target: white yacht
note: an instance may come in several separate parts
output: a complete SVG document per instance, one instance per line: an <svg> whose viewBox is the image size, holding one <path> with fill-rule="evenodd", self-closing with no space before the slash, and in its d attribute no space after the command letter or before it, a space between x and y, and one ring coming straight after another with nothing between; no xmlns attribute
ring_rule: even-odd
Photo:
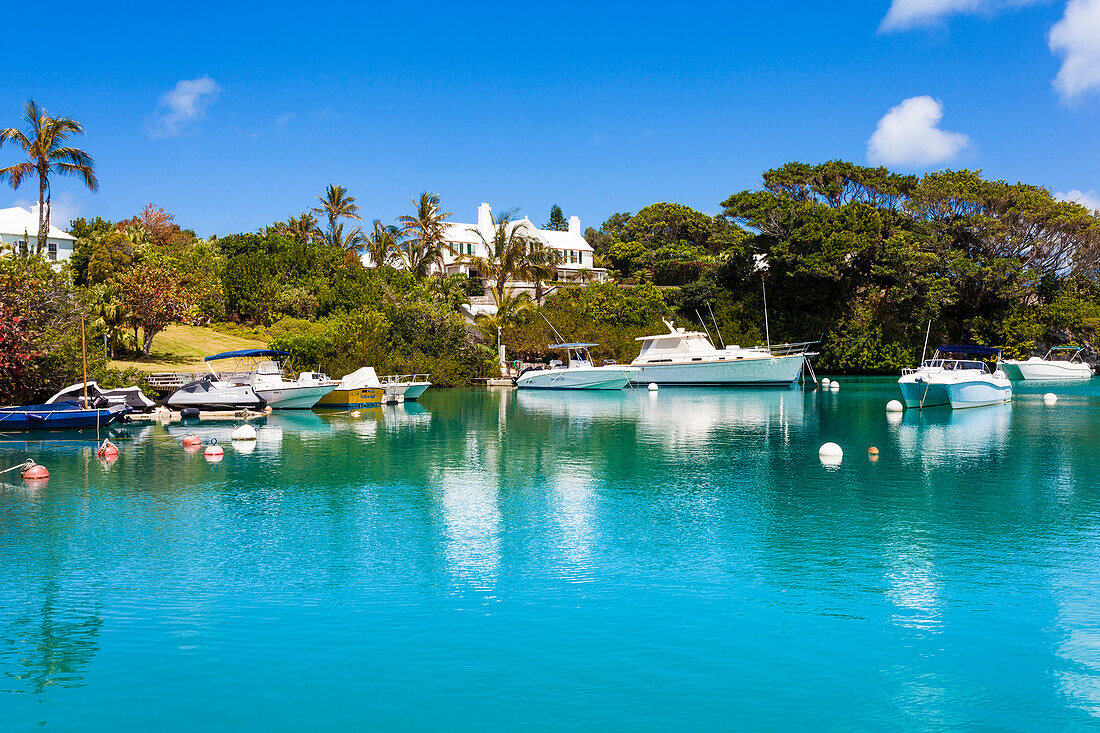
<svg viewBox="0 0 1100 733"><path fill-rule="evenodd" d="M640 353L630 364L640 372L630 381L637 384L716 386L747 385L791 385L799 379L804 365L815 353L808 350L812 342L778 345L774 349L762 347L744 348L734 345L716 348L706 333L677 328L665 320L670 333L636 338L643 344Z"/></svg>
<svg viewBox="0 0 1100 733"><path fill-rule="evenodd" d="M516 380L516 386L521 389L576 389L599 390L621 390L640 372L635 368L611 364L595 366L588 349L599 345L592 343L562 343L549 346L553 349L566 351L566 361L554 360L547 369L533 369L524 371Z"/></svg>
<svg viewBox="0 0 1100 733"><path fill-rule="evenodd" d="M1059 346L1052 348L1041 358L1034 356L1026 360L1006 360L1003 366L1010 379L1015 380L1067 380L1090 379L1093 374L1092 368L1081 359L1082 348L1075 346Z"/></svg>
<svg viewBox="0 0 1100 733"><path fill-rule="evenodd" d="M388 395L395 396L401 396L404 400L411 401L417 400L431 385L429 379L431 374L412 374L408 375L387 375L379 378Z"/></svg>
<svg viewBox="0 0 1100 733"><path fill-rule="evenodd" d="M232 359L235 363L230 371L216 372L210 367L212 373L224 382L248 385L271 409L310 409L326 395L338 386L337 382L315 372L303 372L296 381L285 380L283 369L275 359L288 356L288 352L268 349L250 349L223 353L205 357L206 362Z"/></svg>
<svg viewBox="0 0 1100 733"><path fill-rule="evenodd" d="M1007 374L1000 367L1000 349L978 346L946 345L940 347L932 358L924 361L918 369L904 369L898 383L906 407L915 408L946 406L956 409L1005 403L1012 399L1012 387ZM996 366L992 369L984 361L957 357L972 357L997 358Z"/></svg>

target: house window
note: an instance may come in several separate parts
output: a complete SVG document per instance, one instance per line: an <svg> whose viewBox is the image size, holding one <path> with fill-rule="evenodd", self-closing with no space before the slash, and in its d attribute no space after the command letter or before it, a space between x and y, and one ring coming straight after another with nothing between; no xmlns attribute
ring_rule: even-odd
<svg viewBox="0 0 1100 733"><path fill-rule="evenodd" d="M48 260L57 260L58 246L56 241L48 240Z"/></svg>

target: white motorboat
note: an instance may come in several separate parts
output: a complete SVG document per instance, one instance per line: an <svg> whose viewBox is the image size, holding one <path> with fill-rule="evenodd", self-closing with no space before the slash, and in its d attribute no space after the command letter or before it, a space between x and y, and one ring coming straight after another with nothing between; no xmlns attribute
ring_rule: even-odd
<svg viewBox="0 0 1100 733"><path fill-rule="evenodd" d="M956 409L1005 403L1012 399L1012 386L1007 375L1000 367L1000 349L978 346L945 345L940 347L932 359L925 360L918 369L904 369L898 383L906 407L915 408L946 406ZM996 365L992 370L984 361L957 357L997 357Z"/></svg>
<svg viewBox="0 0 1100 733"><path fill-rule="evenodd" d="M745 348L735 345L716 348L706 333L675 328L671 322L665 321L670 333L636 338L643 344L640 353L630 364L640 372L631 381L637 384L712 386L791 385L799 379L804 365L815 353L808 350L813 342L778 345L774 348L758 347Z"/></svg>
<svg viewBox="0 0 1100 733"><path fill-rule="evenodd" d="M388 395L402 397L407 401L416 401L431 385L429 380L430 374L411 374L407 375L387 375L379 378Z"/></svg>
<svg viewBox="0 0 1100 733"><path fill-rule="evenodd" d="M1034 356L1026 360L1006 360L1002 366L1011 380L1067 380L1090 379L1093 374L1092 368L1081 359L1082 348L1075 346L1060 346L1051 348L1042 358Z"/></svg>
<svg viewBox="0 0 1100 733"><path fill-rule="evenodd" d="M595 366L588 349L599 345L592 343L563 343L549 346L553 349L566 351L566 360L563 364L560 360L552 361L549 368L525 370L516 380L516 386L521 389L576 389L599 390L621 390L634 378L638 375L640 370L632 367L609 364Z"/></svg>
<svg viewBox="0 0 1100 733"><path fill-rule="evenodd" d="M222 381L251 387L260 398L272 409L310 409L326 395L334 390L339 383L316 372L303 372L294 382L284 378L284 371L275 359L288 356L288 352L269 349L249 349L223 353L205 357L206 362L234 360L235 364L230 370L215 372L212 366L210 371L218 376Z"/></svg>
<svg viewBox="0 0 1100 733"><path fill-rule="evenodd" d="M248 384L237 384L219 379L216 374L210 374L183 385L164 401L164 405L174 409L195 408L201 410L262 410L267 404Z"/></svg>
<svg viewBox="0 0 1100 733"><path fill-rule="evenodd" d="M142 393L141 388L136 386L131 387L106 389L100 387L96 381L92 380L85 383L77 383L59 391L47 400L46 404L68 401L75 401L82 404L86 392L89 404L85 407L90 407L98 401L103 400L98 404L115 405L124 405L130 407L132 412L149 412L157 405Z"/></svg>

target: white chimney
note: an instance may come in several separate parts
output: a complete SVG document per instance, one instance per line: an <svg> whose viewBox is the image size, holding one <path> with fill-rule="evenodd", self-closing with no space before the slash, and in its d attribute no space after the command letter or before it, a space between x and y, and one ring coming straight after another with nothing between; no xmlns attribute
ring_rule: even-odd
<svg viewBox="0 0 1100 733"><path fill-rule="evenodd" d="M477 224L478 228L492 228L492 221L491 208L488 203L481 203L478 208L478 213Z"/></svg>
<svg viewBox="0 0 1100 733"><path fill-rule="evenodd" d="M571 233L580 234L581 233L579 217L575 216L570 216L568 224L568 231Z"/></svg>

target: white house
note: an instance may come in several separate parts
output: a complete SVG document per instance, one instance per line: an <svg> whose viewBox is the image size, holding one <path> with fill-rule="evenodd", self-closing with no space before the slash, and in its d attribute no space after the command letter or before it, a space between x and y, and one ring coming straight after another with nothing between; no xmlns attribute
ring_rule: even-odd
<svg viewBox="0 0 1100 733"><path fill-rule="evenodd" d="M527 217L510 223L511 228L524 227L528 236L535 238L560 253L559 262L554 279L560 281L576 281L584 279L607 280L607 269L593 267L593 250L581 234L579 217L574 216L569 218L568 231L555 231L539 229ZM490 254L485 242L492 242L494 231L490 204L484 203L479 205L477 223L446 222L445 227L445 240L448 245L444 252L443 263L444 272L448 274L456 273L478 275L461 259L463 255L486 257ZM364 264L371 266L369 258L364 257ZM521 286L530 283L512 283Z"/></svg>
<svg viewBox="0 0 1100 733"><path fill-rule="evenodd" d="M31 249L36 248L39 223L38 205L28 209L17 207L0 209L0 242L10 246L17 250L25 243ZM47 234L46 249L43 253L47 259L60 262L71 258L76 238L59 229L52 220Z"/></svg>

